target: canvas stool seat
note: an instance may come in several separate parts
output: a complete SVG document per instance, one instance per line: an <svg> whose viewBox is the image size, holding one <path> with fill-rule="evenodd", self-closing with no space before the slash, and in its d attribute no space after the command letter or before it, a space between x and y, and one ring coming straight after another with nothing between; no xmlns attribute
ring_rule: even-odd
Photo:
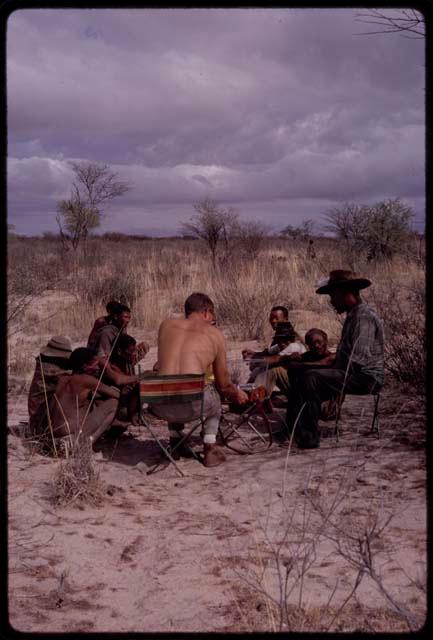
<svg viewBox="0 0 433 640"><path fill-rule="evenodd" d="M204 406L205 374L192 374L141 376L139 370L139 421L146 429L169 461L181 475L185 475L174 459L172 454L178 447L187 446L188 441L196 430L204 425ZM195 423L173 448L164 446L151 424L150 415L159 416L158 406L173 409L173 420L184 423L194 421ZM197 454L190 448L191 454L198 458ZM166 417L161 418L168 421Z"/></svg>

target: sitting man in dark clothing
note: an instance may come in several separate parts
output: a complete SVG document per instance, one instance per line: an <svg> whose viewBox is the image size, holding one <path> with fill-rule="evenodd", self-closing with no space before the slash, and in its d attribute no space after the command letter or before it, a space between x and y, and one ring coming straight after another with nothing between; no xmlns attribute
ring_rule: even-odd
<svg viewBox="0 0 433 640"><path fill-rule="evenodd" d="M292 430L298 415L299 417L294 436L299 448L317 448L320 444L320 435L318 425L322 402L341 393L371 394L381 388L384 382L384 365L383 354L384 344L383 323L377 315L360 297L360 290L372 285L370 280L358 277L351 270L335 270L330 272L330 278L315 291L319 294L329 294L331 302L337 313L347 313L333 365L318 366L304 371L300 370L296 363L293 364L297 371L287 415L287 424Z"/></svg>
<svg viewBox="0 0 433 640"><path fill-rule="evenodd" d="M115 314L119 313L119 307L122 305L118 301L112 300L106 304L107 315L99 317L95 321L92 329L88 339L87 348L95 349L98 332L101 328L113 323L113 319Z"/></svg>
<svg viewBox="0 0 433 640"><path fill-rule="evenodd" d="M118 339L115 345L109 361L110 369L131 376L135 376L134 365L142 359L147 352L148 348L144 342L137 345L136 340L131 336L127 334L121 334ZM138 423L138 407L139 398L137 382L122 386L120 400L120 408L127 407L127 420L136 426Z"/></svg>
<svg viewBox="0 0 433 640"><path fill-rule="evenodd" d="M72 352L72 348L69 339L63 336L53 336L49 341L46 346L41 349L40 353L36 358L35 370L29 391L28 400L29 426L29 432L31 436L43 436L47 435L48 426L47 411L48 404L56 389L60 377L68 373L70 368L69 359Z"/></svg>
<svg viewBox="0 0 433 640"><path fill-rule="evenodd" d="M94 343L94 349L99 357L108 357L112 351L113 345L119 334L126 334L128 325L131 319L131 309L126 305L119 303L115 311L112 315L112 319L110 323L102 326L96 332Z"/></svg>

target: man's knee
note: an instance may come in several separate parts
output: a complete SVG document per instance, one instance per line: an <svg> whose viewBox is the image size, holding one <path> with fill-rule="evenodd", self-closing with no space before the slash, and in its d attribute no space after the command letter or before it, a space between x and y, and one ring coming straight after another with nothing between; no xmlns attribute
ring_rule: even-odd
<svg viewBox="0 0 433 640"><path fill-rule="evenodd" d="M322 376L320 371L310 370L305 372L300 380L300 385L302 389L307 390L313 390L317 389L320 385L322 381L323 376Z"/></svg>

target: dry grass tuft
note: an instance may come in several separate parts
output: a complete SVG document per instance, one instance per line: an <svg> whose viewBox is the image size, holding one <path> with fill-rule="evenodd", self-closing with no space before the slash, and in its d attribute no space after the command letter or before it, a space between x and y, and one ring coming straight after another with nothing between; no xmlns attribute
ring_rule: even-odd
<svg viewBox="0 0 433 640"><path fill-rule="evenodd" d="M104 493L97 469L94 464L91 439L80 436L71 445L66 444L69 440L63 439L65 460L60 460L53 479L53 498L56 506L66 506L74 502L83 503L99 506L102 502Z"/></svg>

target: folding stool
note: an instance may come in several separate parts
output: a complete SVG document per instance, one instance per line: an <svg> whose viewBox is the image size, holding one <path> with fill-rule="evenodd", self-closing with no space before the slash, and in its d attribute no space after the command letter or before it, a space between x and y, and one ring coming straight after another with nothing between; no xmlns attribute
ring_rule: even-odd
<svg viewBox="0 0 433 640"><path fill-rule="evenodd" d="M139 368L139 420L141 425L145 427L168 459L182 476L185 475L176 463L172 455L177 448L186 443L192 435L199 427L204 425L205 420L203 415L204 405L205 374L185 374L145 376L141 377ZM173 448L166 448L155 431L146 415L152 415L152 405L158 404L171 405L177 405L181 403L190 403L197 400L201 402L200 416L197 417L198 422L185 434ZM194 451L190 449L194 456L198 458Z"/></svg>

